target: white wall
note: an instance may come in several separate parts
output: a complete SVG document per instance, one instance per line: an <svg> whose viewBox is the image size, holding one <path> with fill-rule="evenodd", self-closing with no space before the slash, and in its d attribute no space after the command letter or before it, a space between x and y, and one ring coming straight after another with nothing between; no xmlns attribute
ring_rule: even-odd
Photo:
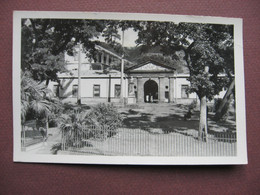
<svg viewBox="0 0 260 195"><path fill-rule="evenodd" d="M83 77L81 80L81 97L84 98L93 98L93 86L96 85L100 85L100 98L107 98L108 96L109 78L108 76L104 77ZM174 94L174 98L177 99L189 100L190 99L196 99L197 97L196 93L189 94L189 98L185 99L181 97L181 86L184 85L190 85L190 82L186 79L187 77L178 77L174 79L173 78ZM72 91L73 85L78 85L78 78L72 79L68 78L59 80L61 81L62 89L60 86L59 93L59 97L65 98L68 97L73 97L72 95ZM111 82L111 86L110 97L113 98L115 97L115 86L116 84L120 85L120 78L119 76L113 77L112 75ZM128 79L124 79L123 82L123 95L124 97L128 97ZM215 98L223 98L225 94L226 90L224 90L219 93L220 94L215 96ZM52 90L57 83L55 82L50 82L48 87ZM137 87L136 81L135 79L135 84Z"/></svg>
<svg viewBox="0 0 260 195"><path fill-rule="evenodd" d="M65 57L65 62L68 63L78 63L78 56L74 57L75 56L70 56L66 53L65 52L64 59ZM83 52L81 52L81 63L89 63L89 58L86 58L86 54ZM76 49L78 49L77 47Z"/></svg>
<svg viewBox="0 0 260 195"><path fill-rule="evenodd" d="M106 98L108 97L109 79L108 77L100 78L89 78L83 77L81 80L81 97L92 98L93 96L93 86L96 85L100 85L100 98ZM63 98L69 97L73 97L72 93L73 85L78 85L78 79L76 78L74 79L67 78L63 79L60 79L61 86L59 90L59 96ZM110 92L111 98L114 98L115 92L115 84L119 85L121 84L120 77L112 77L111 80L111 90ZM128 93L128 83L127 79L123 79L123 93L124 97L127 97ZM53 91L53 87L59 83L54 82L50 82L49 84L49 88Z"/></svg>
<svg viewBox="0 0 260 195"><path fill-rule="evenodd" d="M185 99L181 97L181 86L184 85L189 85L190 87L190 82L187 80L188 76L189 75L178 75L178 76L174 81L174 86L175 92L174 94L175 98L185 100ZM215 98L223 98L226 92L227 91L223 89L219 94L214 97ZM198 98L196 94L197 93L192 93L190 94L189 95L189 99L194 99ZM211 101L211 102L215 102L213 101L215 100ZM188 101L188 98L187 99Z"/></svg>
<svg viewBox="0 0 260 195"><path fill-rule="evenodd" d="M175 91L174 96L176 98L182 98L181 95L181 87L182 85L186 85L190 86L190 82L186 79L189 77L177 77L174 81L174 87ZM189 98L195 98L197 97L195 93L191 93L190 95L189 93Z"/></svg>
<svg viewBox="0 0 260 195"><path fill-rule="evenodd" d="M78 70L78 63L69 63L71 64L66 64L66 69L70 71L74 70ZM81 69L82 71L87 70L91 70L91 65L88 63L82 63L81 65Z"/></svg>

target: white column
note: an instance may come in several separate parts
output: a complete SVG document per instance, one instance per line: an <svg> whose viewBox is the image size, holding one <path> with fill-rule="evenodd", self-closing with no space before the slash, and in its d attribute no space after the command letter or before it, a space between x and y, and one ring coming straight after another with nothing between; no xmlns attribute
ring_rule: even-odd
<svg viewBox="0 0 260 195"><path fill-rule="evenodd" d="M106 65L109 65L109 54L107 54L106 57Z"/></svg>

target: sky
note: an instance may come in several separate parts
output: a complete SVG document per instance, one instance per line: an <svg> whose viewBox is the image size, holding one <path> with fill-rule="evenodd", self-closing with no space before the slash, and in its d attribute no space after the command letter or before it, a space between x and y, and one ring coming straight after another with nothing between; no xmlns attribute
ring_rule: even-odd
<svg viewBox="0 0 260 195"><path fill-rule="evenodd" d="M133 29L127 29L126 31L125 29L124 36L124 47L135 47L136 45L135 41L138 37L137 31L136 33ZM103 42L105 42L104 37L100 36L98 39ZM119 33L122 38L122 31L119 30ZM117 41L120 43L122 43L122 41L120 40Z"/></svg>
<svg viewBox="0 0 260 195"><path fill-rule="evenodd" d="M138 33L132 30L134 29L129 29L125 31L124 42L124 46L127 47L132 47L136 46L135 40L138 38L137 34Z"/></svg>

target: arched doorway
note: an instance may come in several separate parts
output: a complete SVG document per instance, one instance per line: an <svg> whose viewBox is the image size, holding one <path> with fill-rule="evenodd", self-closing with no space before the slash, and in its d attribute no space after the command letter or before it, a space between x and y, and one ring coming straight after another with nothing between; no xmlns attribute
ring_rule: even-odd
<svg viewBox="0 0 260 195"><path fill-rule="evenodd" d="M158 102L158 84L153 80L149 80L144 83L144 102Z"/></svg>

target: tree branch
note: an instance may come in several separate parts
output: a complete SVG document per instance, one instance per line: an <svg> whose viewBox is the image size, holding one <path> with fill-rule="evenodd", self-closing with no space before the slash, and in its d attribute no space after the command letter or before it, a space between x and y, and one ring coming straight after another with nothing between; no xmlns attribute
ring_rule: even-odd
<svg viewBox="0 0 260 195"><path fill-rule="evenodd" d="M38 41L38 32L35 26L35 23L33 19L30 19L31 25L32 23L32 27L35 37L35 47L37 45Z"/></svg>

